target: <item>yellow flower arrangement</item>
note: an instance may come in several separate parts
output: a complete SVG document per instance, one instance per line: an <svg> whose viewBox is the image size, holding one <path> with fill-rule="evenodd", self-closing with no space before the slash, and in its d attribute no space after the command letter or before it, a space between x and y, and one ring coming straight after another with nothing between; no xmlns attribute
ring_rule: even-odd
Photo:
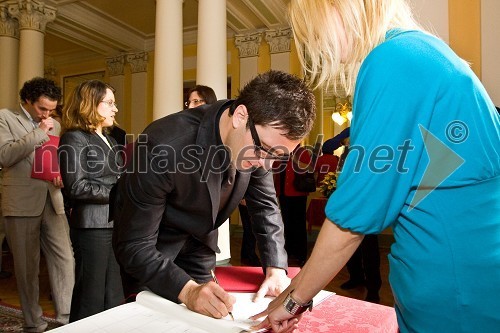
<svg viewBox="0 0 500 333"><path fill-rule="evenodd" d="M337 184L337 173L333 172L328 172L323 179L320 184L320 192L327 198L336 190Z"/></svg>

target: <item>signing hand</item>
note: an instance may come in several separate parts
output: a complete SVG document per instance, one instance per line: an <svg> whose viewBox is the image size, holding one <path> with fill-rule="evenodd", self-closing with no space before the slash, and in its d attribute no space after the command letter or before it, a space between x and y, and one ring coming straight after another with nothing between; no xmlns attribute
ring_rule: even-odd
<svg viewBox="0 0 500 333"><path fill-rule="evenodd" d="M235 298L214 282L210 282L200 285L191 280L184 286L179 295L179 300L185 304L188 309L204 315L219 319L227 316L232 309L235 302Z"/></svg>

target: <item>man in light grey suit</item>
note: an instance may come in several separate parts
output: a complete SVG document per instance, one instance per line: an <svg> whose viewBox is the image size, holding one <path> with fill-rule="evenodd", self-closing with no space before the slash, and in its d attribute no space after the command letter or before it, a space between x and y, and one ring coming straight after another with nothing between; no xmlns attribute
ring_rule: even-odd
<svg viewBox="0 0 500 333"><path fill-rule="evenodd" d="M3 169L2 200L2 211L5 218L5 231L13 256L15 273L24 319L24 332L43 332L48 325L42 318L42 310L39 304L39 276L40 247L43 251L47 264L52 294L57 315L56 319L62 323L68 323L72 291L74 283L74 261L61 190L63 185L60 177L53 178L53 182L31 178L32 169L36 147L50 140L48 135L59 135L60 125L49 116L61 98L61 91L52 80L41 78L35 78L24 83L20 93L21 104L16 110L0 109L0 165Z"/></svg>

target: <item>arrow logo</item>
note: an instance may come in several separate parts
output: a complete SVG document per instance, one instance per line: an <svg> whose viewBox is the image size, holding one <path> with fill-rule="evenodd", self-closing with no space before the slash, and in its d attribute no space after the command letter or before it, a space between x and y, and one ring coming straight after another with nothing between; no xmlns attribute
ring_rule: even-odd
<svg viewBox="0 0 500 333"><path fill-rule="evenodd" d="M456 171L465 161L462 157L457 154L439 139L421 125L419 125L420 130L429 159L429 163L420 182L413 198L410 204L408 211L410 211L414 208L423 200L444 181Z"/></svg>

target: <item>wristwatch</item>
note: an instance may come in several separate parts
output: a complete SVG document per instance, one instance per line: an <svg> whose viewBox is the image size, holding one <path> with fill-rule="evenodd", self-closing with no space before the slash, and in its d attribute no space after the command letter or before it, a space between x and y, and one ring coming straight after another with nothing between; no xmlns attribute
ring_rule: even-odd
<svg viewBox="0 0 500 333"><path fill-rule="evenodd" d="M288 295L283 303L283 305L287 312L291 314L292 315L298 315L306 311L307 310L311 311L313 306L313 299L308 302L304 304L302 304L293 299L292 295L293 289Z"/></svg>

